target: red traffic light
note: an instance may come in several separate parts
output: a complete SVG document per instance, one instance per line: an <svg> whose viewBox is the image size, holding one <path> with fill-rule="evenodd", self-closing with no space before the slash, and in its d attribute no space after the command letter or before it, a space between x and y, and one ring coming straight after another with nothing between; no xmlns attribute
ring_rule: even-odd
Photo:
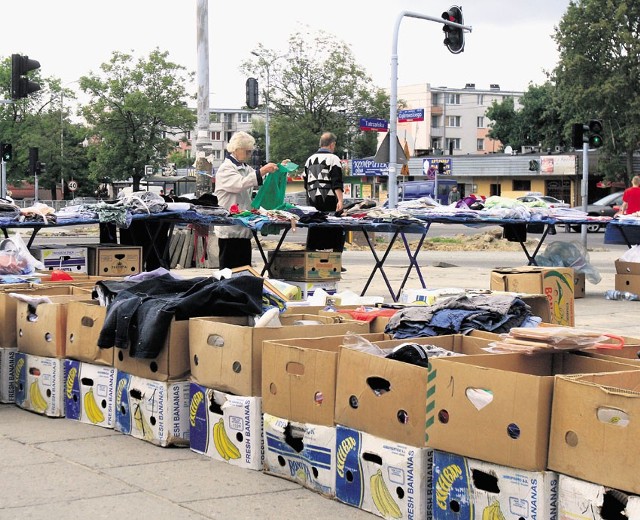
<svg viewBox="0 0 640 520"><path fill-rule="evenodd" d="M461 28L452 26L445 23L443 27L445 38L443 42L450 52L456 54L460 53L464 51L464 30ZM443 20L456 23L462 25L464 24L462 12L462 8L459 6L451 6L448 11L443 12L442 15Z"/></svg>

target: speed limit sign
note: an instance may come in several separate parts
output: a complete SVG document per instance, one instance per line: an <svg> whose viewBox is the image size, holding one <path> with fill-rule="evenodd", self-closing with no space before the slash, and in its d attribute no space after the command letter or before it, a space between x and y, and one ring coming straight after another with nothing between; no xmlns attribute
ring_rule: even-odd
<svg viewBox="0 0 640 520"><path fill-rule="evenodd" d="M73 181L69 181L68 185L68 189L71 191L76 191L78 187L78 186L77 182L72 180Z"/></svg>

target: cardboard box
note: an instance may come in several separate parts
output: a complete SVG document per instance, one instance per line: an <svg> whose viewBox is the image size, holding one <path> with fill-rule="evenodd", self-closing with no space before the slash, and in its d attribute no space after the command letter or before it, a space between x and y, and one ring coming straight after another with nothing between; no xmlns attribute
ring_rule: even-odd
<svg viewBox="0 0 640 520"><path fill-rule="evenodd" d="M64 406L66 418L106 428L113 428L115 421L115 389L116 369L112 367L100 366L69 359L64 359Z"/></svg>
<svg viewBox="0 0 640 520"><path fill-rule="evenodd" d="M102 244L97 246L88 246L88 270L91 275L107 277L117 277L128 276L140 273L142 269L142 247L134 246L129 246L107 245Z"/></svg>
<svg viewBox="0 0 640 520"><path fill-rule="evenodd" d="M35 356L19 352L16 355L15 373L16 389L15 395L16 405L24 409L52 417L64 417L63 386L63 367L61 359Z"/></svg>
<svg viewBox="0 0 640 520"><path fill-rule="evenodd" d="M630 292L636 294L640 294L640 275L632 274L615 274L615 289L619 291L623 291Z"/></svg>
<svg viewBox="0 0 640 520"><path fill-rule="evenodd" d="M273 340L303 337L322 337L339 335L349 333L364 334L369 332L368 324L361 322L338 322L333 318L302 314L280 315L281 327L254 328L250 317L199 317L189 319L189 347L191 363L191 374L195 381L208 388L214 388L239 395L260 396L262 375L262 344L264 340ZM301 321L322 322L314 325L295 325Z"/></svg>
<svg viewBox="0 0 640 520"><path fill-rule="evenodd" d="M270 270L273 278L277 278L285 280L308 281L315 281L338 280L341 278L341 269L342 265L341 260L342 253L338 252L312 251L279 251L272 264ZM269 251L268 257L270 261L273 259L273 251Z"/></svg>
<svg viewBox="0 0 640 520"><path fill-rule="evenodd" d="M613 518L632 520L640 520L640 497L628 494L619 490L607 488L603 486L564 475L559 475L558 520L605 520Z"/></svg>
<svg viewBox="0 0 640 520"><path fill-rule="evenodd" d="M207 388L192 382L190 388L189 422L190 426L190 447L192 451L203 454L217 460L248 469L262 471L264 457L263 440L263 422L261 397L236 396Z"/></svg>
<svg viewBox="0 0 640 520"><path fill-rule="evenodd" d="M328 294L332 295L338 292L338 281L306 281L286 280L286 283L296 286L299 290L297 300L307 300L309 297L314 295L317 290L322 290Z"/></svg>
<svg viewBox="0 0 640 520"><path fill-rule="evenodd" d="M491 272L490 287L493 290L529 294L541 294L547 297L550 313L551 323L573 326L575 322L574 303L574 274L572 268L547 267L532 267L528 267L496 269Z"/></svg>
<svg viewBox="0 0 640 520"><path fill-rule="evenodd" d="M75 273L87 273L87 247L76 247L66 246L62 247L42 246L31 247L30 251L33 256L44 264L45 270L60 270Z"/></svg>
<svg viewBox="0 0 640 520"><path fill-rule="evenodd" d="M66 352L66 341L67 307L70 302L75 301L86 300L86 295L72 295L64 296L48 296L50 303L41 303L34 307L33 305L24 301L19 301L17 305L16 323L17 331L17 346L19 351L36 356L65 358Z"/></svg>
<svg viewBox="0 0 640 520"><path fill-rule="evenodd" d="M142 378L163 381L181 380L188 377L190 370L189 347L189 320L183 320L177 321L173 319L163 346L156 358L136 358L131 356L128 349L114 347L114 365L117 369Z"/></svg>
<svg viewBox="0 0 640 520"><path fill-rule="evenodd" d="M15 403L15 383L14 379L15 371L15 359L17 351L17 348L0 348L0 403Z"/></svg>
<svg viewBox="0 0 640 520"><path fill-rule="evenodd" d="M429 517L435 520L472 519L503 519L507 518L524 519L555 520L557 516L558 484L558 473L547 471L532 472L498 465L436 450L433 455L433 516Z"/></svg>
<svg viewBox="0 0 640 520"><path fill-rule="evenodd" d="M508 354L436 358L431 361L426 403L427 414L426 427L426 443L433 448L501 465L533 471L547 470L547 461L554 381L557 375L634 371L634 367L618 363L577 354L560 352L531 355L523 354Z"/></svg>
<svg viewBox="0 0 640 520"><path fill-rule="evenodd" d="M432 475L432 450L425 448L417 448L379 438L369 434L341 426L336 427L336 498L340 501L385 518L410 518L416 520L433 520L430 498L433 484Z"/></svg>
<svg viewBox="0 0 640 520"><path fill-rule="evenodd" d="M189 381L162 382L142 378L118 371L116 385L116 415L115 430L162 447L173 446L189 447Z"/></svg>
<svg viewBox="0 0 640 520"><path fill-rule="evenodd" d="M0 286L0 322L2 325L0 328L0 346L5 347L17 347L17 335L16 320L18 299L9 296L9 293L15 293L33 296L45 296L64 295L87 294L86 289L81 289L75 286L64 283L40 285L34 285L33 284L9 284ZM91 299L88 295L86 299Z"/></svg>
<svg viewBox="0 0 640 520"><path fill-rule="evenodd" d="M67 308L66 347L66 357L87 363L109 366L113 366L115 348L98 348L98 338L103 327L106 314L106 307L100 305L95 301L73 301L69 303Z"/></svg>
<svg viewBox="0 0 640 520"><path fill-rule="evenodd" d="M636 275L640 275L640 262L628 262L620 260L615 261L616 274Z"/></svg>
<svg viewBox="0 0 640 520"><path fill-rule="evenodd" d="M586 278L585 273L575 272L574 279L574 299L584 298L586 294Z"/></svg>
<svg viewBox="0 0 640 520"><path fill-rule="evenodd" d="M370 313L372 314L381 309L378 309L373 307L359 306L354 306L350 309L344 309L340 307L336 307L330 310L323 309L318 311L318 315L324 316L341 315L345 316L348 319L355 319L359 321L365 321L369 324L371 333L384 333L386 326L390 319L390 315L391 315L398 311L394 309L386 309L386 311L390 311L389 316L379 316L372 318L365 316ZM349 310L354 312L358 309L358 315L350 314Z"/></svg>
<svg viewBox="0 0 640 520"><path fill-rule="evenodd" d="M336 428L324 426L293 422L267 414L263 414L264 426L264 472L278 476L298 483L305 487L328 497L335 497L336 443Z"/></svg>
<svg viewBox="0 0 640 520"><path fill-rule="evenodd" d="M345 335L324 337L268 340L263 342L262 357L262 385L263 409L265 413L294 421L329 426L334 425L337 368L340 349L345 340ZM363 339L376 343L391 338L387 335L378 333L358 335Z"/></svg>
<svg viewBox="0 0 640 520"><path fill-rule="evenodd" d="M427 407L429 391L429 370L423 367L343 347L340 354L336 387L336 399L335 422L391 441L418 447L432 446L426 442L425 425L432 412ZM464 351L475 353L490 343L490 339L468 337L460 335L426 338L413 338L409 340L396 340L375 343L381 348L390 349L408 341L434 345L460 353Z"/></svg>
<svg viewBox="0 0 640 520"><path fill-rule="evenodd" d="M640 376L640 370L615 373L589 374L572 377L556 377L552 415L548 467L564 474L606 486L638 494L640 490L638 475L640 471L640 459L631 455L637 451L637 440L640 435Z"/></svg>

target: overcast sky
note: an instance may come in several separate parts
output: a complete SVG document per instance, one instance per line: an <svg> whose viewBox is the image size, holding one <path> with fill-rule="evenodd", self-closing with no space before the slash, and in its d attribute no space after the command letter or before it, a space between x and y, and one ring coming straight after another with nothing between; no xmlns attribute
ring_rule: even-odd
<svg viewBox="0 0 640 520"><path fill-rule="evenodd" d="M169 52L169 58L192 71L196 71L196 0L111 0L107 3L84 0L23 0L19 2L2 2L2 27L0 31L0 57L20 52L40 62L42 75L60 77L64 83L71 82L92 71L98 71L100 64L109 60L112 51L133 52L136 57L145 56L156 47ZM242 107L245 99L245 78L238 70L239 63L251 57L250 53L259 43L280 53L286 52L288 37L300 27L307 26L312 30L325 30L351 46L356 60L379 87L390 88L392 42L395 24L401 13L407 11L437 17L452 4L446 2L399 0L380 3L362 0L323 0L319 2L303 2L299 0L209 2L210 75L211 105L214 109ZM539 84L545 81L544 71L553 69L557 61L557 51L552 35L570 0L474 0L462 6L466 25L471 25L474 31L466 34L464 54L451 55L443 45L442 24L404 17L400 25L398 44L398 86L427 82L434 86L462 87L467 83L475 83L477 88L488 88L491 83L498 83L502 90L525 90L530 82Z"/></svg>

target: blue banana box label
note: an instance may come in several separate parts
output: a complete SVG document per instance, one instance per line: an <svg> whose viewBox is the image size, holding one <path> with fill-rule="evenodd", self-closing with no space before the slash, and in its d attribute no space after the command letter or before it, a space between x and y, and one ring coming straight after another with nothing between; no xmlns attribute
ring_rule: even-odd
<svg viewBox="0 0 640 520"><path fill-rule="evenodd" d="M27 354L17 352L15 359L14 377L15 393L15 401L18 406L25 408L27 396L27 372L28 368L27 363Z"/></svg>
<svg viewBox="0 0 640 520"><path fill-rule="evenodd" d="M115 429L125 434L130 434L131 432L132 417L129 393L129 389L131 380L131 375L121 371L117 371L115 401L116 412L115 415Z"/></svg>
<svg viewBox="0 0 640 520"><path fill-rule="evenodd" d="M65 413L65 418L73 420L80 420L82 411L81 402L82 404L81 395L80 384L81 362L69 359L64 359L64 375L63 398Z"/></svg>
<svg viewBox="0 0 640 520"><path fill-rule="evenodd" d="M190 388L189 421L190 435L190 447L193 451L203 454L207 453L209 440L209 432L208 415L206 393L207 389L191 381Z"/></svg>
<svg viewBox="0 0 640 520"><path fill-rule="evenodd" d="M336 430L336 497L343 502L361 508L364 496L364 486L361 462L362 438L360 431L338 426Z"/></svg>

